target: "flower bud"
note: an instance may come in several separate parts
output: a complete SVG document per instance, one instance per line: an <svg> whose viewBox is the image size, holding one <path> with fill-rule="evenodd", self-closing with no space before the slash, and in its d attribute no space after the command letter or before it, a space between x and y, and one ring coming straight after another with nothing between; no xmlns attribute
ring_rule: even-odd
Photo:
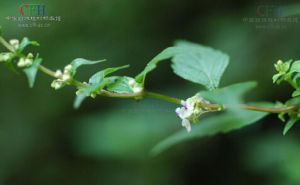
<svg viewBox="0 0 300 185"><path fill-rule="evenodd" d="M9 42L11 46L12 44L12 46L16 51L19 47L19 40L15 39L11 39Z"/></svg>
<svg viewBox="0 0 300 185"><path fill-rule="evenodd" d="M71 73L72 67L70 64L66 66L65 65L64 72L65 73Z"/></svg>
<svg viewBox="0 0 300 185"><path fill-rule="evenodd" d="M129 86L132 87L136 84L136 81L133 79L132 79L128 81Z"/></svg>
<svg viewBox="0 0 300 185"><path fill-rule="evenodd" d="M27 58L29 59L33 59L33 57L34 57L32 53L28 53Z"/></svg>
<svg viewBox="0 0 300 185"><path fill-rule="evenodd" d="M0 62L4 62L8 61L13 54L9 52L5 52L7 53L0 53Z"/></svg>
<svg viewBox="0 0 300 185"><path fill-rule="evenodd" d="M62 74L61 70L57 70L55 73L55 77L58 78L62 78L63 72Z"/></svg>

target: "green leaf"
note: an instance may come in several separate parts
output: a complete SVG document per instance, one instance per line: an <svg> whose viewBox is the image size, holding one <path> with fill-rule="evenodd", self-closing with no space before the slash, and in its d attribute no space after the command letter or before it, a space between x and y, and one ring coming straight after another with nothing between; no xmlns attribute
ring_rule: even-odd
<svg viewBox="0 0 300 185"><path fill-rule="evenodd" d="M291 117L287 123L286 124L283 131L283 135L286 135L287 133L298 120L300 118L295 117Z"/></svg>
<svg viewBox="0 0 300 185"><path fill-rule="evenodd" d="M158 144L152 149L151 154L156 155L176 144L186 141L213 135L220 133L225 133L242 128L256 122L266 116L269 113L255 111L245 110L241 110L238 114L231 112L226 112L222 114L215 116L209 117L201 120L199 124L193 126L191 133L188 133L183 129L167 138ZM269 106L271 103L258 103L261 105Z"/></svg>
<svg viewBox="0 0 300 185"><path fill-rule="evenodd" d="M299 96L292 98L285 102L285 105L288 106L298 104L300 103L300 96Z"/></svg>
<svg viewBox="0 0 300 185"><path fill-rule="evenodd" d="M2 27L0 25L0 37L2 34Z"/></svg>
<svg viewBox="0 0 300 185"><path fill-rule="evenodd" d="M79 108L84 99L88 96L93 93L96 93L100 91L108 84L110 80L105 78L105 76L121 69L128 68L129 66L130 65L126 65L124 66L112 68L108 68L98 72L92 76L89 80L89 82L88 87L83 88L79 88L80 94L78 95L77 96L74 103L74 108Z"/></svg>
<svg viewBox="0 0 300 185"><path fill-rule="evenodd" d="M284 115L287 114L283 112L283 113L278 114L278 118L283 122L285 122L285 118Z"/></svg>
<svg viewBox="0 0 300 185"><path fill-rule="evenodd" d="M150 61L145 68L140 74L136 76L136 82L144 84L146 74L156 68L158 62L168 59L173 58L172 61L173 64L172 67L175 73L181 77L187 80L203 85L209 89L215 89L219 84L220 79L227 66L229 62L229 56L217 50L197 44L185 41L181 41L176 43L175 47L170 47L164 50Z"/></svg>
<svg viewBox="0 0 300 185"><path fill-rule="evenodd" d="M18 72L13 64L13 61L15 57L15 55L13 55L10 59L5 62L5 64L9 69L17 74L19 74L19 72Z"/></svg>
<svg viewBox="0 0 300 185"><path fill-rule="evenodd" d="M199 96L204 98L212 103L221 104L233 105L242 102L243 95L248 91L254 88L257 84L257 83L253 81L251 81L247 82L237 83L223 88L212 90L214 91L203 91L199 92Z"/></svg>
<svg viewBox="0 0 300 185"><path fill-rule="evenodd" d="M289 73L290 71L290 73L295 72L300 72L300 60L296 60L298 61L294 61L291 66L290 69Z"/></svg>
<svg viewBox="0 0 300 185"><path fill-rule="evenodd" d="M104 80L98 83L92 84L91 84L87 87L86 88L82 88L78 89L82 92L80 94L76 96L76 98L74 102L74 108L77 109L79 108L81 104L84 100L85 99L91 94L97 91L99 91L103 89L106 85L108 82L108 80Z"/></svg>
<svg viewBox="0 0 300 185"><path fill-rule="evenodd" d="M19 46L18 51L19 52L21 53L28 45L39 46L39 43L35 41L31 41L26 37L24 37L21 42Z"/></svg>
<svg viewBox="0 0 300 185"><path fill-rule="evenodd" d="M274 84L275 82L283 75L279 73L274 75L273 75L272 79Z"/></svg>
<svg viewBox="0 0 300 185"><path fill-rule="evenodd" d="M298 88L300 85L300 73L296 73L293 78L293 82L297 85Z"/></svg>
<svg viewBox="0 0 300 185"><path fill-rule="evenodd" d="M149 62L145 68L140 74L135 77L135 80L139 83L140 83L144 84L145 78L147 74L148 73L156 68L158 62L163 61L161 60L166 60L172 57L178 52L179 52L179 48L175 47L171 47L167 48L160 53Z"/></svg>
<svg viewBox="0 0 300 185"><path fill-rule="evenodd" d="M300 89L295 90L292 94L292 97L295 97L300 95Z"/></svg>
<svg viewBox="0 0 300 185"><path fill-rule="evenodd" d="M78 68L83 65L90 65L95 64L106 61L105 59L103 60L101 60L93 61L81 58L76 58L78 59L74 59L71 63L72 69L72 77L74 77L77 71L77 67Z"/></svg>
<svg viewBox="0 0 300 185"><path fill-rule="evenodd" d="M32 88L34 85L35 79L38 69L39 66L42 61L42 59L37 57L39 56L37 55L33 62L31 66L24 69L23 70L26 75L28 79L29 85Z"/></svg>
<svg viewBox="0 0 300 185"><path fill-rule="evenodd" d="M131 87L129 86L129 82L130 80L134 80L134 78L123 76L125 77L122 77L118 79L114 82L109 84L107 88L108 91L120 93L133 93L133 91Z"/></svg>
<svg viewBox="0 0 300 185"><path fill-rule="evenodd" d="M229 62L229 56L217 50L197 44L192 43L183 41L179 41L181 42L177 42L176 46L181 48L181 52L176 54L171 61L173 62L172 67L175 73L181 77L187 80L203 85L210 90L217 88L222 75L226 68Z"/></svg>
<svg viewBox="0 0 300 185"><path fill-rule="evenodd" d="M130 67L128 66L130 65L126 65L122 66L113 68L108 68L98 72L92 76L89 80L89 83L92 84L101 82L104 78L105 76L109 74L122 69Z"/></svg>

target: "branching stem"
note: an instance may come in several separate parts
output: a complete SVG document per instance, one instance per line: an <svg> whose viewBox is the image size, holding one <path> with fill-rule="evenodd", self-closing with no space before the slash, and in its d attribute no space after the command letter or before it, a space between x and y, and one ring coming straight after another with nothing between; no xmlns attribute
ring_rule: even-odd
<svg viewBox="0 0 300 185"><path fill-rule="evenodd" d="M181 104L181 99L153 92L150 92L145 90L139 93L121 93L111 92L103 89L99 94L103 96L109 97L120 98L133 98L138 100L146 98L155 98L170 102L177 104ZM294 111L300 109L300 104L290 105L291 106L273 107L258 106L246 104L241 104L240 107L249 110L265 112L274 113L278 113L289 112ZM55 72L49 69L42 65L39 65L38 69L44 73L52 77L56 78L55 76ZM16 52L14 48L2 37L0 35L0 43L10 51L14 53ZM223 110L228 108L229 107L225 105L221 106L217 104L205 104L204 106L208 108L212 108L216 110ZM74 79L73 79L69 81L69 83L78 87L87 87L87 84L85 84L81 82ZM21 57L24 57L24 55L19 53L18 55ZM295 85L291 82L293 86Z"/></svg>

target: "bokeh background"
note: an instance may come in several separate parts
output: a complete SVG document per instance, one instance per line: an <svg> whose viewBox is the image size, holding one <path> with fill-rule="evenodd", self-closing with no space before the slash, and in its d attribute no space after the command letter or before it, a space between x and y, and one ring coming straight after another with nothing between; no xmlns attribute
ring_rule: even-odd
<svg viewBox="0 0 300 185"><path fill-rule="evenodd" d="M55 184L72 185L100 184L161 185L166 184L181 185L188 184L225 185L275 185L279 184L290 185L300 184L300 128L297 124L286 136L282 136L283 123L279 121L275 115L271 115L255 124L229 134L199 139L177 145L155 157L150 157L149 152L155 144L181 128L181 122L174 114L176 105L152 99L148 99L137 103L133 100L113 99L99 97L85 101L79 110L74 110L72 106L75 95L75 88L69 87L56 91L50 88L51 78L39 72L34 89L29 89L24 75L17 75L1 65L0 73L0 185L51 185ZM219 49L229 54L231 59L230 64L224 75L221 86L253 79L258 82L258 87L247 96L248 100L286 101L289 97L292 90L286 83L279 86L273 84L271 78L275 71L273 65L278 59L300 59L300 16L297 23L282 23L279 28L266 23L262 27L244 20L258 16L256 10L259 5L276 5L284 7L283 14L295 14L300 8L296 1L264 1L212 0L208 1L192 0L99 0L81 1L77 0L23 1L0 0L0 24L3 28L3 35L6 39L28 37L39 42L41 46L37 48L27 48L31 51L38 52L44 60L43 64L53 69L63 68L65 64L79 57L96 60L105 58L109 61L92 67L81 67L78 78L85 81L89 76L105 67L131 64L131 68L118 72L119 75L136 76L151 58L178 39L184 39ZM172 73L168 60L160 63L158 68L149 74L146 83L147 89L181 98L189 97L204 88L183 80ZM17 22L6 20L5 16L19 16L19 6L24 3L37 3L46 5L46 15L61 16L61 22L53 22L48 28L19 28ZM1 51L6 50L0 46Z"/></svg>

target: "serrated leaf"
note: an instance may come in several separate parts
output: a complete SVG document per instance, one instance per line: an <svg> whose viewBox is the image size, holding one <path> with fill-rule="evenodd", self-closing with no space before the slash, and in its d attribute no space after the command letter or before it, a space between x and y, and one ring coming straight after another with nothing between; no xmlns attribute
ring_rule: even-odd
<svg viewBox="0 0 300 185"><path fill-rule="evenodd" d="M292 94L292 97L295 97L300 95L300 89L295 90Z"/></svg>
<svg viewBox="0 0 300 185"><path fill-rule="evenodd" d="M176 43L175 47L170 47L164 50L150 61L147 65L145 69L135 78L138 83L144 84L146 74L156 68L158 62L168 59L173 58L172 61L173 65L172 66L174 73L187 80L203 85L210 90L218 87L220 79L227 66L229 62L229 56L217 50L197 44L185 41L181 41Z"/></svg>
<svg viewBox="0 0 300 185"><path fill-rule="evenodd" d="M211 90L217 88L219 84L221 77L225 70L229 62L229 56L220 51L201 45L183 41L177 42L176 46L181 48L182 52L178 53L173 57L172 62L172 67L175 73L181 77L192 82L204 85L207 89Z"/></svg>
<svg viewBox="0 0 300 185"><path fill-rule="evenodd" d="M29 83L29 87L31 87L31 89L34 85L35 80L38 69L39 66L42 61L42 59L37 57L39 56L37 55L33 62L31 66L24 69L23 70L27 77Z"/></svg>
<svg viewBox="0 0 300 185"><path fill-rule="evenodd" d="M122 69L130 67L128 66L130 65L126 65L122 66L113 68L108 68L98 72L92 76L89 80L89 83L92 84L101 82L104 78L105 76L109 74Z"/></svg>
<svg viewBox="0 0 300 185"><path fill-rule="evenodd" d="M144 84L145 78L147 74L148 73L156 68L158 62L163 61L161 60L166 60L172 57L178 52L181 51L176 47L169 47L164 50L156 56L149 62L145 68L140 74L135 77L135 80L139 83L140 83Z"/></svg>
<svg viewBox="0 0 300 185"><path fill-rule="evenodd" d="M76 58L78 59L74 59L71 63L72 69L72 77L74 77L77 71L77 67L78 68L83 65L90 65L95 64L106 61L105 59L103 60L101 60L93 61L81 58Z"/></svg>
<svg viewBox="0 0 300 185"><path fill-rule="evenodd" d="M94 92L96 91L100 91L101 90L105 87L108 82L108 80L104 80L98 83L93 84L89 84L89 86L85 88L82 88L78 89L82 92L80 94L76 96L74 103L74 108L77 109L79 108L81 104L88 96L89 95Z"/></svg>
<svg viewBox="0 0 300 185"><path fill-rule="evenodd" d="M26 37L24 37L21 42L19 46L18 51L19 52L21 53L28 45L39 46L39 43L35 41L31 41Z"/></svg>
<svg viewBox="0 0 300 185"><path fill-rule="evenodd" d="M107 86L107 90L112 92L123 93L133 93L133 91L131 87L129 86L129 82L130 80L134 80L134 78L128 77L124 76L126 77L122 77L116 80L115 82L111 83Z"/></svg>
<svg viewBox="0 0 300 185"><path fill-rule="evenodd" d="M300 118L295 117L291 117L287 123L286 124L283 131L283 135L286 135L287 133L298 120Z"/></svg>
<svg viewBox="0 0 300 185"><path fill-rule="evenodd" d="M167 138L158 144L152 149L151 154L156 155L176 144L186 141L190 140L214 135L220 133L225 133L242 128L256 122L264 117L268 115L268 113L255 111L245 110L241 110L239 114L232 112L226 112L220 115L215 116L207 118L202 119L199 124L193 126L191 133L187 133L185 130L181 130ZM272 104L263 102L265 103L259 103L259 105L269 106Z"/></svg>

